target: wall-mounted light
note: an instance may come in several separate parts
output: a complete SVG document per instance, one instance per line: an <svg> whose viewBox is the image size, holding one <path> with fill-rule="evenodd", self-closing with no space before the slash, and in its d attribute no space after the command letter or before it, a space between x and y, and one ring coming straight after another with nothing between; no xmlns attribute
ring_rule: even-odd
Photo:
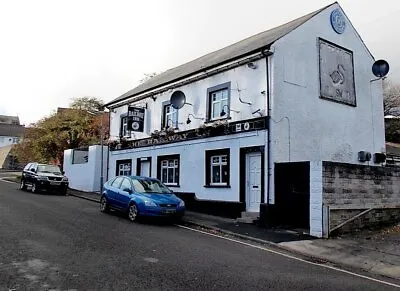
<svg viewBox="0 0 400 291"><path fill-rule="evenodd" d="M188 117L191 116L195 119L204 120L204 118L200 118L196 117L192 114L188 114L188 115L187 119L186 124L190 124L191 122L190 118Z"/></svg>
<svg viewBox="0 0 400 291"><path fill-rule="evenodd" d="M248 62L250 63L247 63L248 68L252 69L256 69L258 67L252 62Z"/></svg>
<svg viewBox="0 0 400 291"><path fill-rule="evenodd" d="M225 104L222 109L221 113L220 114L221 117L226 115L226 111L225 113L224 109L226 106L230 112L231 111L238 113L241 111L237 111L229 108L229 106Z"/></svg>
<svg viewBox="0 0 400 291"><path fill-rule="evenodd" d="M253 115L257 113L261 116L263 116L263 112L262 114L261 109L257 109L256 111L252 112Z"/></svg>

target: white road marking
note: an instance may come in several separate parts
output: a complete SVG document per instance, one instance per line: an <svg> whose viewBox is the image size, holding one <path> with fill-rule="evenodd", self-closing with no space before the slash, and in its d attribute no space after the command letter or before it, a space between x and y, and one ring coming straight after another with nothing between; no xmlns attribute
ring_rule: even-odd
<svg viewBox="0 0 400 291"><path fill-rule="evenodd" d="M13 184L18 183L16 182L9 181L2 179L4 178L0 178L0 181Z"/></svg>
<svg viewBox="0 0 400 291"><path fill-rule="evenodd" d="M400 288L400 285L399 285L385 281L380 280L348 271L331 266L312 262L283 253L269 249L268 248L244 242L234 239L221 236L184 226L174 224L178 227L188 230L192 231L197 232L211 236L226 240L258 249L282 256L305 263L321 267L330 269L347 274L365 279L383 284L394 287Z"/></svg>

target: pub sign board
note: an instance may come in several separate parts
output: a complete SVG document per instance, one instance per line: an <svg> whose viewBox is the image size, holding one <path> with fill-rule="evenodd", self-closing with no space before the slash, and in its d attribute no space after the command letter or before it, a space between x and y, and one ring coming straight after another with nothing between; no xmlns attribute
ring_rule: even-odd
<svg viewBox="0 0 400 291"><path fill-rule="evenodd" d="M144 108L128 106L128 130L139 132L143 132L144 130L144 124L145 110Z"/></svg>

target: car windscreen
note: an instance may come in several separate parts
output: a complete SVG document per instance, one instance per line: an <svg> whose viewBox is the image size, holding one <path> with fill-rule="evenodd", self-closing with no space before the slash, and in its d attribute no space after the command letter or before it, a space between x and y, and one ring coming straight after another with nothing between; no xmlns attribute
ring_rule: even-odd
<svg viewBox="0 0 400 291"><path fill-rule="evenodd" d="M154 193L167 194L171 194L172 192L164 185L158 181L157 180L145 179L132 179L132 182L136 192L141 193Z"/></svg>
<svg viewBox="0 0 400 291"><path fill-rule="evenodd" d="M39 165L38 168L38 172L46 173L50 173L61 174L61 171L59 167L54 165Z"/></svg>

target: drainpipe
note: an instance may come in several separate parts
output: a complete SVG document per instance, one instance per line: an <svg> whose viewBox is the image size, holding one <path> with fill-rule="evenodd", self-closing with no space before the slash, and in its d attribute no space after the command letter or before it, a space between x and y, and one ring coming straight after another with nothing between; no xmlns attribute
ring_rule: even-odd
<svg viewBox="0 0 400 291"><path fill-rule="evenodd" d="M266 92L267 112L267 120L268 124L267 137L267 169L268 173L267 186L267 207L269 207L270 194L270 190L271 166L271 136L270 132L271 120L270 95L270 83L269 78L270 74L269 69L269 62L268 57L272 55L274 53L267 49L262 51L262 53L265 57L266 63L266 74L267 88Z"/></svg>

